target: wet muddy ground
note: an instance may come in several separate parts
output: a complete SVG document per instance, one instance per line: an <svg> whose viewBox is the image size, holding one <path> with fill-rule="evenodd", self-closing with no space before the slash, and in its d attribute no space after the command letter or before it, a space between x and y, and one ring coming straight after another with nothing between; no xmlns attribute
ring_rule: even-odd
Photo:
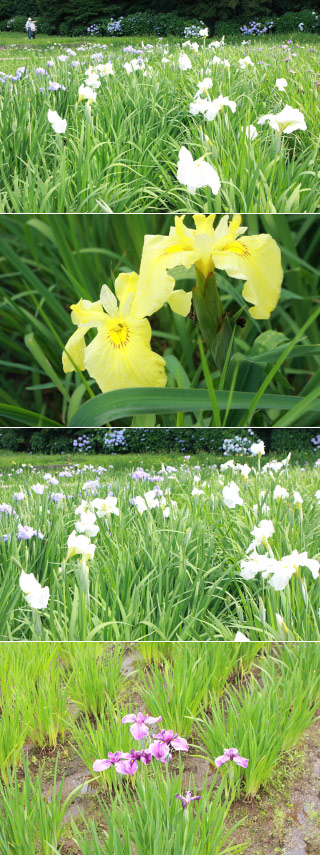
<svg viewBox="0 0 320 856"><path fill-rule="evenodd" d="M245 844L244 854L259 856L283 854L283 856L304 856L308 854L320 855L320 710L319 715L305 734L299 746L293 751L285 755L272 780L255 798L240 799L235 802L229 816L230 827L242 818L244 824L237 830L235 842ZM50 800L55 761L59 753L59 785L64 778L63 793L64 800L77 786L83 785L66 816L66 826L61 847L61 854L75 856L80 853L73 840L71 820L76 819L78 827L82 825L82 816L93 819L102 831L105 827L99 801L99 792L104 800L108 799L107 791L98 791L100 781L88 782L94 774L84 764L76 753L70 740L59 746L55 749L39 749L27 743L25 748L31 767L31 773L35 776L41 766L43 773L43 790L45 798ZM204 759L196 757L191 751L184 759L184 785L187 790L193 776L199 792L207 779L209 785L217 769ZM129 649L123 661L123 672L129 676L135 673L140 652ZM72 709L75 716L79 715L79 710L74 703ZM139 701L138 694L135 700Z"/></svg>

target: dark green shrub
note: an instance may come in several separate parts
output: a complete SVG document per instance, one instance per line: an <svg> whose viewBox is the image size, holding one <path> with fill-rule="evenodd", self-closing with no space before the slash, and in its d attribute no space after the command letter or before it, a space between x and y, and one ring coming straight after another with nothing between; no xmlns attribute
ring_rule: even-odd
<svg viewBox="0 0 320 856"><path fill-rule="evenodd" d="M61 23L59 29L59 34L63 36L71 36L73 37L80 36L86 37L87 35L86 27L83 25L76 24L69 19ZM100 28L99 29L99 34L102 34Z"/></svg>
<svg viewBox="0 0 320 856"><path fill-rule="evenodd" d="M11 31L12 32L21 32L25 31L25 26L27 18L25 15L16 15L16 16L10 19L7 23L7 29Z"/></svg>
<svg viewBox="0 0 320 856"><path fill-rule="evenodd" d="M256 438L256 433L248 434L248 429L230 429L158 428L133 428L115 429L104 429L102 440L103 444L101 450L113 453L125 453L162 452L166 455L173 451L185 454L194 454L202 451L218 453L223 452L223 443L226 438L231 441L233 446L237 446L245 438L249 438L247 445L251 444ZM236 453L234 449L226 454L231 455Z"/></svg>
<svg viewBox="0 0 320 856"><path fill-rule="evenodd" d="M245 22L242 15L241 18L236 17L229 20L216 20L214 27L214 34L220 39L224 34L226 37L235 35L239 35L240 28Z"/></svg>
<svg viewBox="0 0 320 856"><path fill-rule="evenodd" d="M32 434L31 443L31 448L33 453L49 454L70 453L73 449L73 439L75 435L73 430L67 429L52 429L35 429Z"/></svg>
<svg viewBox="0 0 320 856"><path fill-rule="evenodd" d="M142 36L151 35L160 37L170 35L174 35L180 37L184 37L184 33L185 27L192 26L202 26L203 22L196 18L186 19L176 12L157 12L150 10L134 12L134 14L126 15L121 18L121 29L113 31L112 22L110 19L102 19L95 22L99 27L99 35Z"/></svg>
<svg viewBox="0 0 320 856"><path fill-rule="evenodd" d="M291 451L297 453L301 452L308 454L312 453L312 449L311 438L317 435L317 430L309 428L303 429L290 429L285 428L281 429L272 429L271 436L270 452L276 456L287 455Z"/></svg>
<svg viewBox="0 0 320 856"><path fill-rule="evenodd" d="M23 432L18 429L8 429L10 428L0 431L0 450L17 451L22 451L26 446L26 441L28 437L28 432L26 431Z"/></svg>
<svg viewBox="0 0 320 856"><path fill-rule="evenodd" d="M281 17L275 19L275 26L274 28L276 33L287 33L295 31L299 31L299 24L304 23L303 32L313 32L319 29L320 17L310 9L304 8L299 11L294 12L292 11L285 12Z"/></svg>

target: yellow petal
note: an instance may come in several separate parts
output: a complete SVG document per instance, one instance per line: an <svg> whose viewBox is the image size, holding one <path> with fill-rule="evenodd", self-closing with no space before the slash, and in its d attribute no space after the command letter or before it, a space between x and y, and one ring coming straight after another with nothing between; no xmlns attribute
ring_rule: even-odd
<svg viewBox="0 0 320 856"><path fill-rule="evenodd" d="M120 312L123 310L127 302L132 295L133 300L137 290L139 278L138 274L135 272L131 272L129 273L121 273L117 278L115 282L115 291L120 304Z"/></svg>
<svg viewBox="0 0 320 856"><path fill-rule="evenodd" d="M283 274L280 250L276 242L270 235L263 234L256 236L251 236L234 241L224 250L217 250L213 247L212 255L215 266L219 269L224 270L232 277L247 280L242 292L244 299L253 304L250 313L255 319L268 319L276 306L280 297Z"/></svg>
<svg viewBox="0 0 320 856"><path fill-rule="evenodd" d="M174 278L167 273L168 269L181 265L188 269L194 264L199 254L191 249L184 249L183 242L173 235L168 237L147 235L145 237L142 255L138 286L132 312L136 318L151 315L163 306L171 297L174 290L175 282Z"/></svg>
<svg viewBox="0 0 320 856"><path fill-rule="evenodd" d="M118 315L119 308L117 299L115 295L108 286L104 284L101 289L100 294L100 301L105 312L112 317Z"/></svg>
<svg viewBox="0 0 320 856"><path fill-rule="evenodd" d="M79 370L84 371L85 367L84 362L84 352L86 344L84 337L86 332L90 329L91 325L90 324L77 328L68 341L62 355L62 359L63 369L65 373L75 370L75 366L70 358L71 356Z"/></svg>
<svg viewBox="0 0 320 856"><path fill-rule="evenodd" d="M217 214L212 214L208 216L203 214L197 214L193 216L193 218L197 232L206 233L212 235L214 229L213 225Z"/></svg>
<svg viewBox="0 0 320 856"><path fill-rule="evenodd" d="M185 316L189 314L191 307L192 293L190 292L188 293L181 289L178 289L173 292L171 296L168 300L168 302L172 310L178 314Z"/></svg>
<svg viewBox="0 0 320 856"><path fill-rule="evenodd" d="M106 316L103 310L100 300L93 302L81 298L79 302L69 307L73 310L71 316L72 322L77 325L84 324L88 324L91 326L97 326L101 323L104 323Z"/></svg>
<svg viewBox="0 0 320 856"><path fill-rule="evenodd" d="M134 319L130 316L115 326L114 319L108 319L105 328L99 328L96 337L85 350L84 364L91 377L95 379L103 393L117 389L123 389L139 387L162 387L166 385L165 360L159 355L153 352L150 347L151 327L147 319Z"/></svg>

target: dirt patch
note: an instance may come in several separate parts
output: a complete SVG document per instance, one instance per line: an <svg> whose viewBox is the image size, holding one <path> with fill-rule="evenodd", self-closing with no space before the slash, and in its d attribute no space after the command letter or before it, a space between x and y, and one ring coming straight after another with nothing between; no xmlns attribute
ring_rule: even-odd
<svg viewBox="0 0 320 856"><path fill-rule="evenodd" d="M291 829L287 829L284 838L283 854L291 854L291 856L304 856L304 854L320 854L320 721L311 726L303 741L305 748L307 763L305 768L295 787L292 808L287 819L291 825Z"/></svg>

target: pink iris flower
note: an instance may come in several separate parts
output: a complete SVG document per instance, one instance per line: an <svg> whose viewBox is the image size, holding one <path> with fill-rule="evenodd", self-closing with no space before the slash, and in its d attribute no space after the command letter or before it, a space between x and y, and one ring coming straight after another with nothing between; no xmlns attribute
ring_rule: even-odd
<svg viewBox="0 0 320 856"><path fill-rule="evenodd" d="M223 756L218 756L215 760L216 767L220 767L224 764L230 760L234 761L237 765L246 768L248 767L249 760L241 756L236 748L231 748L226 750L225 748Z"/></svg>
<svg viewBox="0 0 320 856"><path fill-rule="evenodd" d="M109 751L107 759L98 759L94 762L93 767L94 772L98 772L109 769L109 768L117 763L121 760L123 756L123 752L118 752L114 753L110 752Z"/></svg>
<svg viewBox="0 0 320 856"><path fill-rule="evenodd" d="M142 740L146 738L149 734L149 728L148 726L156 723L162 721L162 717L157 717L145 716L139 711L137 715L131 714L126 715L122 719L122 724L132 723L130 730L133 737L137 740Z"/></svg>
<svg viewBox="0 0 320 856"><path fill-rule="evenodd" d="M138 769L138 762L140 761L146 765L150 764L152 760L152 754L148 751L137 751L133 750L129 753L118 752L114 753L108 753L108 758L106 759L96 760L93 765L94 771L98 772L109 769L113 764L118 772L125 775L134 775Z"/></svg>
<svg viewBox="0 0 320 856"><path fill-rule="evenodd" d="M172 730L163 730L153 736L154 742L149 745L148 750L154 757L163 762L169 761L171 758L169 747L171 747L179 751L188 751L188 744L185 738L180 737Z"/></svg>
<svg viewBox="0 0 320 856"><path fill-rule="evenodd" d="M126 759L125 758L121 760L115 764L115 768L117 772L125 775L134 775L138 770L138 761L135 759L130 757Z"/></svg>

